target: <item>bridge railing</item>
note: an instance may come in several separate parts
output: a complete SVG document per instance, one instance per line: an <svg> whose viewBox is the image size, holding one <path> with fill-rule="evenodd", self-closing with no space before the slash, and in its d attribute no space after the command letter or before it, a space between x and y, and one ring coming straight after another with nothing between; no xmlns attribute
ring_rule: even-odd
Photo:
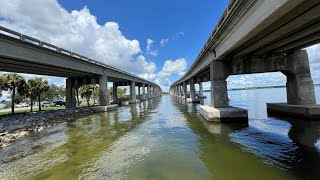
<svg viewBox="0 0 320 180"><path fill-rule="evenodd" d="M225 26L229 18L233 13L240 5L242 3L247 1L245 0L231 0L229 3L222 16L213 30L210 35L200 52L196 58L194 62L188 70L179 80L174 83L172 84L174 84L180 81L184 78L184 76L188 75L192 70L200 61L206 54L206 52L210 52L213 51L214 53L214 49L209 49L211 48L211 44L219 38L221 33L221 29ZM250 0L249 4L250 4L256 0Z"/></svg>
<svg viewBox="0 0 320 180"><path fill-rule="evenodd" d="M26 42L45 48L55 51L62 54L70 56L77 59L81 60L107 68L136 78L141 80L145 80L144 79L120 69L116 68L106 64L100 62L81 55L65 49L37 39L20 33L4 27L0 26L0 33L14 38L19 39L24 42Z"/></svg>

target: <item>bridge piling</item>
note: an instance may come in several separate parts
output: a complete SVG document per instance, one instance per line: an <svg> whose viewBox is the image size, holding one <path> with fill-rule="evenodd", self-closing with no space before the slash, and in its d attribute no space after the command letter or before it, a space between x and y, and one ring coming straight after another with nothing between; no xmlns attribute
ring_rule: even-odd
<svg viewBox="0 0 320 180"><path fill-rule="evenodd" d="M135 81L132 81L130 87L130 99L129 103L132 104L136 103L137 99L136 98L135 83L136 85Z"/></svg>
<svg viewBox="0 0 320 180"><path fill-rule="evenodd" d="M76 107L75 90L75 86L74 88L75 84L74 79L70 78L67 78L66 81L66 108L74 108Z"/></svg>
<svg viewBox="0 0 320 180"><path fill-rule="evenodd" d="M196 98L195 87L194 82L195 84L194 78L190 78L189 80L190 88L190 98L188 98L186 99L187 103L200 103L200 99L198 98Z"/></svg>
<svg viewBox="0 0 320 180"><path fill-rule="evenodd" d="M107 77L106 75L103 75L99 76L99 92L100 106L107 106L109 105L108 92L107 81Z"/></svg>

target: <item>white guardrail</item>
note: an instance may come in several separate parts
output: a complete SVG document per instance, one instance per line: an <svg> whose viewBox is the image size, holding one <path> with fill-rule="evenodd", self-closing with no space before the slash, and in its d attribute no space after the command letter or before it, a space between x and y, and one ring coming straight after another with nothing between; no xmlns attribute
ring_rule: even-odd
<svg viewBox="0 0 320 180"><path fill-rule="evenodd" d="M35 38L22 34L4 27L0 26L0 33L4 35L12 37L18 39L22 40L21 41L30 43L34 45L38 45L38 46L52 50L78 59L81 60L94 64L111 69L115 71L123 73L136 78L142 80L149 82L150 81L148 81L137 76L129 73L120 69L110 66L100 62L89 58L78 54L67 50L48 43L46 42L41 41ZM155 84L151 82L150 82L151 84Z"/></svg>

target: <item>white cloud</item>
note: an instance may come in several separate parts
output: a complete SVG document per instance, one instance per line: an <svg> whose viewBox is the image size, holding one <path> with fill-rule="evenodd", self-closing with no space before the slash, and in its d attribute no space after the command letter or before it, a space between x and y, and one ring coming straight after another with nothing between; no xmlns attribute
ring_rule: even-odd
<svg viewBox="0 0 320 180"><path fill-rule="evenodd" d="M183 76L185 73L186 72L182 71L178 73L179 76Z"/></svg>
<svg viewBox="0 0 320 180"><path fill-rule="evenodd" d="M165 47L169 42L169 41L174 40L178 40L182 38L183 36L184 38L185 33L183 32L179 32L177 33L173 36L166 38L161 39L159 44L161 47Z"/></svg>
<svg viewBox="0 0 320 180"><path fill-rule="evenodd" d="M148 71L144 70L148 73L142 73L138 76L154 82L158 84L162 87L163 91L168 91L170 84L171 86L171 82L169 79L171 76L176 74L180 76L185 73L186 68L187 64L186 60L183 58L179 58L174 61L170 60L165 61L164 65L161 71L157 73L156 72L154 69L151 69L155 71ZM139 57L142 59L143 59L143 57ZM152 66L151 63L150 66Z"/></svg>
<svg viewBox="0 0 320 180"><path fill-rule="evenodd" d="M309 47L306 49L308 53L309 60L311 72L314 82L315 83L320 83L320 44L319 44Z"/></svg>
<svg viewBox="0 0 320 180"><path fill-rule="evenodd" d="M158 54L158 50L157 49L153 50L152 51L153 44L154 46L154 41L151 39L147 39L147 43L146 50L147 54L149 54L153 56L157 56Z"/></svg>
<svg viewBox="0 0 320 180"><path fill-rule="evenodd" d="M253 74L241 75L237 75L229 76L227 80L228 84L228 88L237 88L254 87L273 86L285 85L286 83L286 76L284 75L280 72L275 72L273 73L265 73Z"/></svg>
<svg viewBox="0 0 320 180"><path fill-rule="evenodd" d="M85 7L80 10L74 10L69 12L59 4L57 0L28 0L28 3L22 0L2 0L0 8L0 25L47 42L99 61L119 68L138 75L149 80L161 83L166 89L170 84L169 77L173 74L183 75L186 67L186 61L183 59L178 59L174 61L169 60L165 62L164 66L160 72L157 72L157 68L155 63L146 59L141 50L140 44L138 40L126 38L122 33L117 22L107 22L103 25L97 23L97 18L89 12L89 8ZM151 39L147 39L146 54L153 56L158 56L158 49L154 49L154 45L155 41ZM55 77L41 76L49 80L50 83L60 84L64 84L64 79ZM170 39L178 39L184 36L184 32L180 32ZM160 45L164 45L169 42L169 38L160 41ZM27 78L34 75L22 74Z"/></svg>
<svg viewBox="0 0 320 180"><path fill-rule="evenodd" d="M123 69L132 73L143 73L141 70L141 66L135 66L137 60L135 57L142 53L139 42L138 40L130 40L125 37L120 30L118 23L114 22L107 22L103 25L98 24L96 17L92 15L87 7L80 10L75 10L70 13L62 7L60 5L56 0L29 0L27 4L22 0L3 0L0 9L0 25L29 35L48 42L89 57L107 64Z"/></svg>
<svg viewBox="0 0 320 180"><path fill-rule="evenodd" d="M185 59L184 58L180 58L175 61L169 60L166 61L161 72L159 73L162 74L166 74L177 73L177 74L182 72L186 69L187 63Z"/></svg>
<svg viewBox="0 0 320 180"><path fill-rule="evenodd" d="M169 38L164 38L166 39L161 39L160 44L161 47L163 47L169 42Z"/></svg>

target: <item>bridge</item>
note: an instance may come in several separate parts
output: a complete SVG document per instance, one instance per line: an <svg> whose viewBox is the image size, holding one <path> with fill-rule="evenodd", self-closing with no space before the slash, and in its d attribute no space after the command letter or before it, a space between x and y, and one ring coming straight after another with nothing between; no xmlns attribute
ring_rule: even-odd
<svg viewBox="0 0 320 180"><path fill-rule="evenodd" d="M231 75L271 72L282 72L287 78L286 88L287 94L287 103L267 104L268 113L272 113L299 116L305 118L316 119L320 119L320 106L316 104L314 86L311 76L307 51L302 49L320 43L320 1L314 0L279 0L275 1L257 0L231 0L218 23L206 42L201 51L187 72L177 81L172 84L170 88L170 94L184 99L188 102L193 103L200 102L195 93L195 83L199 83L199 91L203 96L202 82L211 82L211 106L200 106L200 112L207 120L212 121L247 120L247 110L229 106L226 79ZM188 90L189 85L190 97L186 97Z"/></svg>
<svg viewBox="0 0 320 180"><path fill-rule="evenodd" d="M102 63L59 47L22 34L0 26L0 71L23 73L63 77L67 78L66 83L66 108L76 108L75 89L78 86L92 84L99 84L99 94L100 104L103 108L109 105L108 82L113 82L113 102L118 102L119 98L117 96L117 87L122 86L130 86L130 103L137 103L137 98L140 100L144 100L162 95L162 89L156 84L124 71ZM138 97L136 93L136 86L138 89Z"/></svg>

